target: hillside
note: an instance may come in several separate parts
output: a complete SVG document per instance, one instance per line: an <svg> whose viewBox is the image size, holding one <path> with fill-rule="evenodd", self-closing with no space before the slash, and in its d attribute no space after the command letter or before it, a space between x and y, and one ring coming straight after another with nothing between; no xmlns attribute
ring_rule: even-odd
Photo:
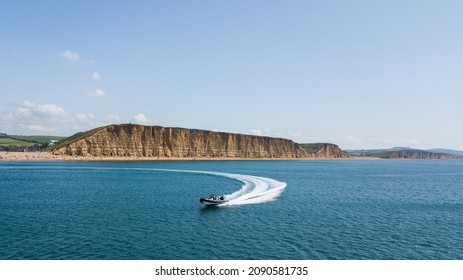
<svg viewBox="0 0 463 280"><path fill-rule="evenodd" d="M458 157L461 158L463 157L463 151L454 150L450 149L445 149L441 148L439 149L435 148L437 149L431 149L426 151L437 153L440 153L453 155Z"/></svg>
<svg viewBox="0 0 463 280"><path fill-rule="evenodd" d="M360 150L348 150L348 153L353 156L370 157L374 158L393 159L454 159L459 157L454 154L435 152L425 150L421 150L404 147L396 147L389 149L382 149Z"/></svg>
<svg viewBox="0 0 463 280"><path fill-rule="evenodd" d="M388 158L395 159L454 159L457 157L456 156L448 154L441 153L437 153L421 150L404 150L400 151L395 151L390 153Z"/></svg>
<svg viewBox="0 0 463 280"><path fill-rule="evenodd" d="M0 150L5 151L22 151L26 150L31 151L36 151L40 150L48 145L51 140L58 140L63 139L66 137L52 136L48 136L38 135L32 136L12 135L8 135L4 133L0 133Z"/></svg>
<svg viewBox="0 0 463 280"><path fill-rule="evenodd" d="M88 156L101 157L135 157L174 158L302 158L311 157L299 145L290 140L285 139L238 134L192 129L164 127L158 126L145 126L133 124L123 124L121 125L109 125L76 135L52 148L51 152L56 155Z"/></svg>
<svg viewBox="0 0 463 280"><path fill-rule="evenodd" d="M341 150L337 145L328 143L306 143L304 144L300 144L300 145L311 157L320 158L348 158L352 157L348 153Z"/></svg>

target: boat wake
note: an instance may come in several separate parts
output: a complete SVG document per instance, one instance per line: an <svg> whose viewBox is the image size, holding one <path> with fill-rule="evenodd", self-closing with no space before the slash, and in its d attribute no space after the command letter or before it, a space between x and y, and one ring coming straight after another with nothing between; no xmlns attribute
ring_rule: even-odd
<svg viewBox="0 0 463 280"><path fill-rule="evenodd" d="M229 201L218 206L222 207L235 205L252 204L263 203L275 200L283 192L287 185L285 182L281 182L273 179L262 177L247 175L216 172L194 171L192 172L215 175L234 179L243 183L242 188L234 193L228 194L226 196Z"/></svg>
<svg viewBox="0 0 463 280"><path fill-rule="evenodd" d="M247 175L220 172L204 171L184 170L162 169L154 169L159 171L176 172L193 173L206 174L230 178L237 180L243 183L241 189L230 194L225 194L227 202L216 206L223 207L236 205L253 204L263 203L273 201L283 192L288 183L275 180L270 178Z"/></svg>
<svg viewBox="0 0 463 280"><path fill-rule="evenodd" d="M243 183L241 189L230 194L223 194L226 196L227 202L216 206L222 207L235 205L254 204L269 202L275 200L283 192L288 183L275 180L270 178L247 175L208 171L188 170L169 169L145 168L89 168L92 169L112 169L135 170L146 170L155 171L172 172L189 173L206 174L223 177L234 179Z"/></svg>

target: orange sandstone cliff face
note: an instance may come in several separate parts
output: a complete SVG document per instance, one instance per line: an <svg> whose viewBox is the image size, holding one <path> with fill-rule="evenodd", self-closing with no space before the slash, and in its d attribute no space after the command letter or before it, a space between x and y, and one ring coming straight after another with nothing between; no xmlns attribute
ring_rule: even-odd
<svg viewBox="0 0 463 280"><path fill-rule="evenodd" d="M89 156L100 157L130 157L179 158L309 158L315 156L308 153L298 144L286 139L237 134L193 129L163 127L159 126L146 126L131 124L124 124L120 125L111 125L100 128L64 146L58 147L51 151L55 155Z"/></svg>
<svg viewBox="0 0 463 280"><path fill-rule="evenodd" d="M314 152L309 153L310 157L319 158L333 159L340 158L338 159L345 158L351 158L350 154L341 150L337 145L328 143L317 143L313 144L309 144L309 145L316 146L316 151Z"/></svg>

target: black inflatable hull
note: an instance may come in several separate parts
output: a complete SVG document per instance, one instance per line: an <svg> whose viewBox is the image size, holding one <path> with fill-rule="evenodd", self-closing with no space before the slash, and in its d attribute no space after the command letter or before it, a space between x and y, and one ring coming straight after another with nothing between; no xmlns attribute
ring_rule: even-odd
<svg viewBox="0 0 463 280"><path fill-rule="evenodd" d="M206 206L215 206L226 203L227 202L229 201L227 200L213 200L205 198L201 198L200 201L200 202Z"/></svg>

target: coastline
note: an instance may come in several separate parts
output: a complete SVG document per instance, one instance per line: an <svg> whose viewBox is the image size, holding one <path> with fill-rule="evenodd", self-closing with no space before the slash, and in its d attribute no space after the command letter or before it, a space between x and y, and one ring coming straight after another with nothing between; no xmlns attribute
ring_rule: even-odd
<svg viewBox="0 0 463 280"><path fill-rule="evenodd" d="M344 158L232 158L222 157L218 158L204 157L191 158L173 157L104 157L82 156L55 155L48 152L10 152L0 151L0 161L156 161L179 160L189 161L196 160L375 160L380 158L364 158L360 157Z"/></svg>

